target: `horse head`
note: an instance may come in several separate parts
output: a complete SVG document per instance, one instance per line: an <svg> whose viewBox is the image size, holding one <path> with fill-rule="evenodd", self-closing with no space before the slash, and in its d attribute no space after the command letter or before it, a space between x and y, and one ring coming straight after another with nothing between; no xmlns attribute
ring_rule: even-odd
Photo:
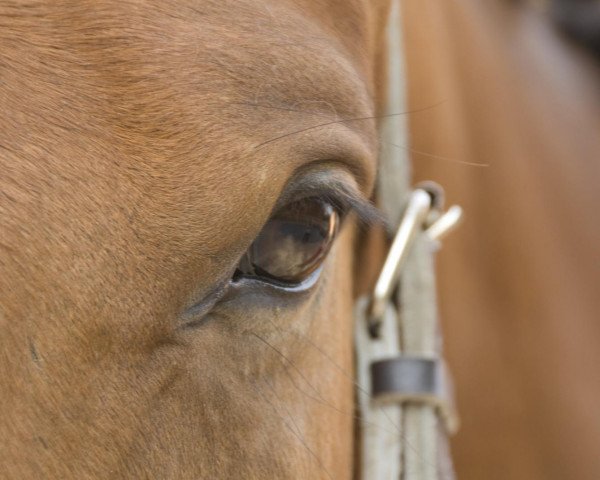
<svg viewBox="0 0 600 480"><path fill-rule="evenodd" d="M350 478L353 452L352 311L356 223L377 217L369 203L376 173L378 100L382 86L377 81L386 4L362 1L218 1L194 2L70 2L2 7L1 55L0 178L0 292L0 403L3 413L0 423L4 475L22 478Z"/></svg>

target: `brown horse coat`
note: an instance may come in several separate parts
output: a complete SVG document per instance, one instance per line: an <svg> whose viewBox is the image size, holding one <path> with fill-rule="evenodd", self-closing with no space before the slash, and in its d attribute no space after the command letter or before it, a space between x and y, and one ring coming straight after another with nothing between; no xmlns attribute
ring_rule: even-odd
<svg viewBox="0 0 600 480"><path fill-rule="evenodd" d="M383 7L374 9L366 1L237 1L142 2L122 1L30 3L4 2L0 8L0 281L0 460L3 478L248 478L349 478L352 464L353 388L351 380L352 228L345 226L314 289L291 294L250 281L231 288L229 281L238 261L290 185L301 176L318 174L369 196L375 174L377 142L374 119L338 124L339 119L375 116L375 55ZM321 123L329 125L290 134Z"/></svg>
<svg viewBox="0 0 600 480"><path fill-rule="evenodd" d="M456 381L462 427L452 448L460 480L594 480L600 477L600 417L597 404L600 397L600 325L597 318L600 311L600 224L597 211L600 203L600 73L592 55L570 43L554 25L549 14L532 8L529 2L483 2L476 0L444 2L405 0L405 18L411 110L438 104L433 108L410 116L412 146L414 163L418 179L435 179L445 186L450 200L465 207L465 224L446 240L438 267L447 350ZM488 167L473 166L459 162L481 163Z"/></svg>
<svg viewBox="0 0 600 480"><path fill-rule="evenodd" d="M384 3L359 1L215 1L2 3L0 9L0 461L4 478L350 478L352 461L351 327L353 231L345 226L315 289L292 297L253 285L227 291L226 284L239 258L295 178L310 172L333 176L369 196L373 183L377 145L374 121L329 122L376 115ZM442 300L450 356L457 381L463 429L454 446L460 479L597 479L600 424L595 413L600 385L593 366L598 364L598 223L595 218L599 118L598 71L583 54L567 45L523 4L501 7L468 0L446 3L405 1L411 107L418 110L445 101L442 105L410 116L414 151L491 165L482 170L414 153L418 178L437 178L469 214L464 228L448 242L440 260ZM371 284L366 271L381 248L381 240L358 271L363 284Z"/></svg>

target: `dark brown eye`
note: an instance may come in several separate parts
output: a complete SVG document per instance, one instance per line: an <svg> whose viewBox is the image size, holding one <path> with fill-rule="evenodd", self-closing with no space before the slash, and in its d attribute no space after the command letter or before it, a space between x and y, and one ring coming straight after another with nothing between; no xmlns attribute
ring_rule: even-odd
<svg viewBox="0 0 600 480"><path fill-rule="evenodd" d="M328 252L339 228L339 214L332 205L318 198L311 197L287 205L272 216L240 262L235 277L256 277L283 284L299 284L320 266Z"/></svg>

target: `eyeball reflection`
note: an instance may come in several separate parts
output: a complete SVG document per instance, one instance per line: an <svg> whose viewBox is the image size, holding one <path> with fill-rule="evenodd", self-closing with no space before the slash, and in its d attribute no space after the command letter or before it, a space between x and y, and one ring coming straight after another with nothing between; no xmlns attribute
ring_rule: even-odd
<svg viewBox="0 0 600 480"><path fill-rule="evenodd" d="M318 198L311 197L287 205L272 216L242 259L238 268L237 276L256 277L285 284L298 284L310 276L322 263L330 249L339 228L339 214L331 204Z"/></svg>

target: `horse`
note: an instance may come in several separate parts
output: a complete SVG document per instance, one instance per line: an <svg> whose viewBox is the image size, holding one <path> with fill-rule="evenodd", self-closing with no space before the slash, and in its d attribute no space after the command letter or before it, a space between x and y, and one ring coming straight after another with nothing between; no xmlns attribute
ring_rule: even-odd
<svg viewBox="0 0 600 480"><path fill-rule="evenodd" d="M351 318L354 297L371 289L388 243L381 227L360 228L380 220L372 205L380 146L378 130L386 90L383 33L390 6L385 0L211 0L182 2L62 1L51 4L4 2L0 8L0 99L0 356L0 456L4 478L353 478L355 417ZM469 0L443 5L404 0L411 145L394 146L411 151L417 179L434 178L446 185L450 198L466 206L467 222L440 255L440 290L448 354L455 373L463 427L453 446L459 478L593 478L599 468L594 450L600 426L591 414L598 387L590 370L598 351L593 345L598 271L593 260L597 223L572 220L592 210L596 196L589 161L598 150L597 132L596 68L586 55L563 41L526 4L481 4ZM544 74L555 60L567 75L550 78ZM564 17L572 35L582 31ZM576 321L577 328L566 330L565 321ZM560 233L565 224L578 235ZM474 66L487 73L484 83Z"/></svg>
<svg viewBox="0 0 600 480"><path fill-rule="evenodd" d="M600 421L595 405L600 395L598 314L600 307L597 286L600 282L598 247L600 224L597 219L600 137L600 73L597 54L597 2L576 1L532 2L441 2L403 1L409 99L411 148L416 181L430 178L445 186L448 199L464 207L465 219L461 227L446 240L438 262L440 300L447 355L454 375L461 428L451 444L458 479L523 480L596 479L600 471Z"/></svg>
<svg viewBox="0 0 600 480"><path fill-rule="evenodd" d="M388 7L385 1L138 1L66 2L3 2L0 12L0 95L3 111L0 117L0 384L0 445L3 478L262 478L351 478L353 461L352 312L356 221L377 221L370 199L376 173L378 112L381 29Z"/></svg>

